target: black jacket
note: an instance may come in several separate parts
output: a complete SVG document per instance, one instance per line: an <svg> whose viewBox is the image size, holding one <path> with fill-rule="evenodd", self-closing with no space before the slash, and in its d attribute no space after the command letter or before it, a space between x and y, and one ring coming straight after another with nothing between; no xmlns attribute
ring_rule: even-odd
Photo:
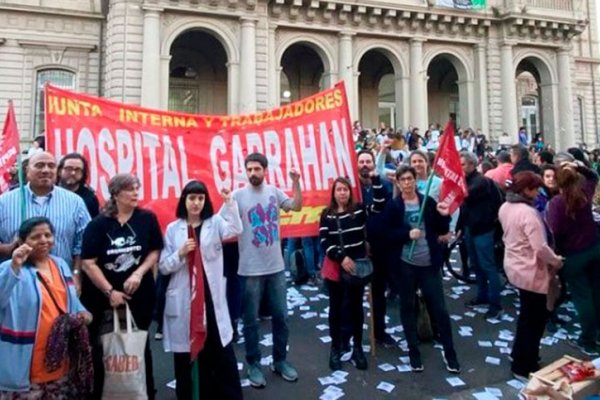
<svg viewBox="0 0 600 400"><path fill-rule="evenodd" d="M485 177L478 172L475 171L466 177L466 181L468 189L468 194L460 208L460 215L456 230L463 230L467 227L472 235L480 235L495 230L499 208L503 201L501 191L491 179Z"/></svg>
<svg viewBox="0 0 600 400"><path fill-rule="evenodd" d="M386 223L385 232L386 239L393 261L399 261L402 254L402 250L405 245L410 245L412 241L409 236L411 226L405 223L405 203L400 195L388 202L383 213L383 218ZM425 234L429 249L432 265L436 267L442 267L444 261L442 245L438 241L438 237L449 232L450 217L440 215L436 208L438 204L431 197L427 197L425 201L425 208L423 218ZM422 205L425 198L418 192L419 204Z"/></svg>

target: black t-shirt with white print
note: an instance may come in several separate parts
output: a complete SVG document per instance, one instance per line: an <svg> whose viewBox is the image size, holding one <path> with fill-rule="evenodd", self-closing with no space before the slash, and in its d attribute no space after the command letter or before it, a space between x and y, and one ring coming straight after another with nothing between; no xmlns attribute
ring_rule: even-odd
<svg viewBox="0 0 600 400"><path fill-rule="evenodd" d="M125 224L121 225L116 218L103 215L99 215L90 222L84 231L81 259L94 259L108 281L115 290L123 291L123 284L130 276L144 261L150 252L154 250L161 250L163 246L163 237L155 214L148 210L136 209L129 220ZM154 286L154 279L151 272L147 272L144 276L140 285L129 303L137 323L143 330L146 321L151 315L155 297ZM93 312L99 312L111 308L108 299L86 278L82 290L82 300L85 306Z"/></svg>

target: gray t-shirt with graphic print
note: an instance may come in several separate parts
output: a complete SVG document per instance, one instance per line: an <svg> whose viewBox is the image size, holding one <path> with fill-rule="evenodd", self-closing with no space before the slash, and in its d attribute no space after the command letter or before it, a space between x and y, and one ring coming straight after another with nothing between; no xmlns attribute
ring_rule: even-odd
<svg viewBox="0 0 600 400"><path fill-rule="evenodd" d="M283 191L272 185L264 183L257 188L249 184L244 188L235 190L231 196L237 201L243 226L243 230L238 239L239 251L239 266L238 275L243 276L258 276L270 274L282 271L284 267L281 245L280 230L280 208L286 211L290 211L293 201Z"/></svg>
<svg viewBox="0 0 600 400"><path fill-rule="evenodd" d="M412 258L409 257L412 245L412 241L407 242L403 247L401 259L405 262L417 266L431 266L431 259L428 244L425 236L423 236L417 240L413 253ZM424 226L418 227L418 220L420 208L419 203L405 203L405 214L404 218L406 223L413 229L418 228L424 230Z"/></svg>

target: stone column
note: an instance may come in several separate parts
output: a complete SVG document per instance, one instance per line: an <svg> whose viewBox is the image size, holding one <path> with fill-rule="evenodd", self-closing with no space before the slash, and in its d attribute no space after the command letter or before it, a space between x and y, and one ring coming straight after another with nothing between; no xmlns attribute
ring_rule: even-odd
<svg viewBox="0 0 600 400"><path fill-rule="evenodd" d="M517 102L515 76L515 70L513 60L512 43L503 43L501 47L501 73L502 89L503 127L503 131L507 133L515 143L518 141L518 129Z"/></svg>
<svg viewBox="0 0 600 400"><path fill-rule="evenodd" d="M243 17L239 19L241 24L240 37L241 47L240 56L239 85L239 108L238 112L243 114L256 112L256 25L257 19Z"/></svg>
<svg viewBox="0 0 600 400"><path fill-rule="evenodd" d="M558 50L558 76L559 94L558 98L559 108L559 132L557 132L556 143L559 149L566 149L567 147L575 145L575 136L573 118L573 100L571 79L570 66L570 48L562 48Z"/></svg>
<svg viewBox="0 0 600 400"><path fill-rule="evenodd" d="M274 25L269 24L268 31L268 43L267 41L268 51L267 55L268 59L268 108L270 109L279 106L281 93L280 81L280 76L279 76L281 68L277 66L279 62L276 58L276 31L277 25L273 24Z"/></svg>
<svg viewBox="0 0 600 400"><path fill-rule="evenodd" d="M145 107L155 108L159 108L161 103L160 94L160 68L161 64L160 51L160 14L164 9L149 6L144 8L143 33L142 77L141 80L141 105Z"/></svg>
<svg viewBox="0 0 600 400"><path fill-rule="evenodd" d="M160 58L160 75L161 73L160 82L160 103L159 105L160 109L167 110L168 108L169 91L170 69L170 65L171 55L162 55Z"/></svg>
<svg viewBox="0 0 600 400"><path fill-rule="evenodd" d="M427 90L425 77L426 73L423 67L423 44L425 40L420 38L414 38L410 40L410 120L409 124L415 127L419 127L423 133L428 127L427 106Z"/></svg>
<svg viewBox="0 0 600 400"><path fill-rule="evenodd" d="M352 33L343 30L339 35L339 46L338 71L339 79L344 81L345 84L348 101L349 110L351 119L357 119L359 118L357 110L355 110L355 105L357 104L357 100L354 86L354 77L352 61Z"/></svg>
<svg viewBox="0 0 600 400"><path fill-rule="evenodd" d="M475 63L476 67L475 88L475 117L474 121L476 125L473 129L481 128L483 132L489 140L490 134L488 102L487 71L486 46L482 43L475 45Z"/></svg>

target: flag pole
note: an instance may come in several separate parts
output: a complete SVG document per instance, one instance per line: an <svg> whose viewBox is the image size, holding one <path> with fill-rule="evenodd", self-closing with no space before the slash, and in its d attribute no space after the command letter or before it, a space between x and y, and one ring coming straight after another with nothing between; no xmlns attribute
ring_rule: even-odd
<svg viewBox="0 0 600 400"><path fill-rule="evenodd" d="M192 392L193 400L199 400L200 398L199 376L199 371L198 358L197 358L193 361L192 370Z"/></svg>
<svg viewBox="0 0 600 400"><path fill-rule="evenodd" d="M22 154L19 154L17 158L18 179L19 183L20 203L20 208L21 224L25 221L27 213L26 212L26 200L25 185L25 181L23 167Z"/></svg>
<svg viewBox="0 0 600 400"><path fill-rule="evenodd" d="M424 215L424 211L426 203L426 200L429 195L433 180L434 174L433 167L428 178L426 189L424 195L424 199L421 205L418 218L417 225L419 230L423 220ZM412 240L411 246L409 254L409 259L412 260L413 253L416 245L416 240Z"/></svg>

